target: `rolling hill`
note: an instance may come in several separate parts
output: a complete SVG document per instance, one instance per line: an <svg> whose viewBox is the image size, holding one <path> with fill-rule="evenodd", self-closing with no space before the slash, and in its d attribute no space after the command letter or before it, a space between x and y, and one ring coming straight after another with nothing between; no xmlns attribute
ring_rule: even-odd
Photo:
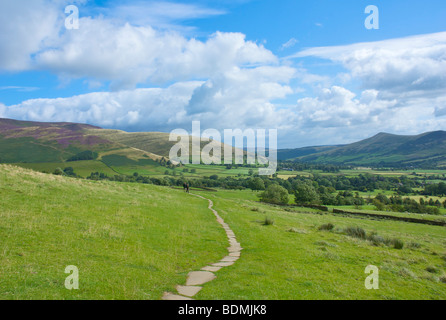
<svg viewBox="0 0 446 320"><path fill-rule="evenodd" d="M278 160L287 160L305 156L313 154L331 150L335 149L338 146L316 146L314 147L306 147L295 149L279 149L277 154L278 158Z"/></svg>
<svg viewBox="0 0 446 320"><path fill-rule="evenodd" d="M131 174L138 172L145 174L163 175L168 165L169 150L178 142L169 141L169 134L157 132L143 132L131 133L119 130L109 130L85 124L67 123L50 123L12 120L13 119L0 119L0 163L7 163L46 172L52 172L57 168L73 167L78 175L85 177L94 171L109 175L120 174ZM225 145L213 140L213 145L217 147ZM95 157L85 159L85 153L94 155ZM209 143L202 142L201 147Z"/></svg>
<svg viewBox="0 0 446 320"><path fill-rule="evenodd" d="M139 166L144 165L156 165L156 161L168 157L170 149L176 142L169 141L169 133L145 132L130 133L118 130L107 130L92 125L72 123L49 123L0 119L0 163L63 163L82 152L91 151L97 154L97 160L109 167L123 165ZM435 131L412 136L408 136L380 133L373 137L349 145L309 147L294 149L286 149L278 150L278 160L297 160L306 162L325 163L362 166L411 167L423 167L446 166L446 131ZM207 143L202 142L202 147Z"/></svg>
<svg viewBox="0 0 446 320"><path fill-rule="evenodd" d="M295 157L293 158L305 162L327 163L351 165L401 167L401 166L414 167L421 167L446 166L446 131L435 131L412 136L407 136L384 133L380 133L370 138L351 144L335 147L329 147L325 150ZM294 150L294 154L300 154L298 153L306 148ZM318 151L314 147L312 151Z"/></svg>
<svg viewBox="0 0 446 320"><path fill-rule="evenodd" d="M170 148L176 143L169 141L169 133L129 133L117 130L106 130L98 127L85 124L69 123L50 123L12 120L13 119L0 119L0 162L7 163L31 163L54 162L63 162L84 151L92 151L98 153L98 160L111 155L123 156L133 160L148 159L156 160L168 156Z"/></svg>

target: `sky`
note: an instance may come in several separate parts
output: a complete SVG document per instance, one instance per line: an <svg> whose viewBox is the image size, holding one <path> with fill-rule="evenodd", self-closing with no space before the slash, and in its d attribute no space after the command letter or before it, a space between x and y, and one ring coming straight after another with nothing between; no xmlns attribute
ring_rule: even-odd
<svg viewBox="0 0 446 320"><path fill-rule="evenodd" d="M442 0L348 0L344 1L320 0L305 1L297 0L148 1L100 0L1 0L0 5L0 117L31 121L76 122L129 131L156 131L169 132L175 129L191 131L192 121L201 121L201 129L278 129L278 148L351 143L384 132L408 135L446 129L446 2ZM76 13L66 10L67 6L75 6L79 13L78 25L73 24ZM369 5L374 5L373 11L365 11ZM375 27L366 28L366 20Z"/></svg>

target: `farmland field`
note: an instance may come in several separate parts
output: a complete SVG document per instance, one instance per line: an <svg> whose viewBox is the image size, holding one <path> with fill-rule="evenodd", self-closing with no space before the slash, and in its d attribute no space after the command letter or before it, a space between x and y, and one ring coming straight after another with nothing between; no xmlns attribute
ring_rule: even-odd
<svg viewBox="0 0 446 320"><path fill-rule="evenodd" d="M184 284L187 273L223 257L227 243L224 233L207 207L207 202L171 188L137 184L102 181L90 181L44 174L7 165L0 165L2 205L0 235L2 239L0 261L1 276L0 281L0 299L160 299L165 291L173 291L176 284ZM216 273L218 278L204 286L195 299L446 299L446 284L441 282L446 272L446 227L322 214L317 210L295 207L285 208L258 203L258 192L219 190L216 192L195 192L214 201L214 207L231 227L244 249L239 262ZM375 232L382 237L397 238L404 243L404 248L398 249L349 236L343 230L350 226L363 228L368 234ZM77 265L80 271L80 290L69 291L64 288L64 268L68 265ZM380 290L364 289L364 270L367 265L376 265L380 271ZM330 222L336 227L331 231L320 231L319 227ZM273 225L263 226L266 216L274 221Z"/></svg>

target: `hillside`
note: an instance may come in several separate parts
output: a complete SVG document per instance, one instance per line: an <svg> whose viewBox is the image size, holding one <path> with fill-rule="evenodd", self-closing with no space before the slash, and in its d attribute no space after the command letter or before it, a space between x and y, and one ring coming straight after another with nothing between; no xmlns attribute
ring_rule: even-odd
<svg viewBox="0 0 446 320"><path fill-rule="evenodd" d="M446 131L435 131L412 136L407 136L384 133L380 133L373 137L354 143L337 147L324 151L296 157L300 161L310 162L370 166L408 166L421 167L446 166ZM299 152L295 151L296 155Z"/></svg>
<svg viewBox="0 0 446 320"><path fill-rule="evenodd" d="M331 150L337 147L338 146L316 146L314 147L306 147L295 149L279 149L277 154L278 158L278 160L284 160L293 159L304 156Z"/></svg>
<svg viewBox="0 0 446 320"><path fill-rule="evenodd" d="M165 291L172 291L178 283L184 282L187 272L199 268L208 263L216 261L225 255L226 238L223 230L216 227L215 219L209 212L206 201L190 196L181 191L149 185L118 183L104 181L96 182L45 174L4 164L0 168L0 184L1 202L0 219L2 223L0 230L0 268L2 276L0 280L0 299L149 299L160 299ZM80 281L80 290L69 291L63 286L67 275L63 272L68 264L79 267Z"/></svg>
<svg viewBox="0 0 446 320"><path fill-rule="evenodd" d="M68 123L49 123L0 119L0 163L32 164L51 163L56 167L82 152L87 151L97 152L97 159L88 159L102 162L88 167L93 171L100 171L106 173L107 169L103 167L104 163L107 167L125 166L139 167L144 166L154 167L161 166L154 161L168 158L170 150L177 142L169 141L170 133L150 132L143 132L131 133L119 130L110 130L84 124ZM213 141L214 146L222 148L226 146L217 141ZM201 142L202 149L209 142ZM190 139L189 149L192 150L191 145L192 139Z"/></svg>
<svg viewBox="0 0 446 320"><path fill-rule="evenodd" d="M0 168L0 190L2 199L0 237L0 299L38 299L95 300L160 299L166 291L172 292L177 284L185 284L188 273L227 256L228 238L208 208L209 202L181 191L161 186L103 181L90 181L46 174L2 164ZM257 195L249 190L219 190L215 192L194 191L213 201L214 206L231 228L244 249L236 263L216 272L217 279L205 284L195 298L199 300L223 300L372 299L445 299L446 287L439 279L444 275L444 227L408 223L400 221L376 220L320 212L308 208L271 206L256 201ZM349 226L358 226L369 232L379 232L380 236L401 239L407 245L402 249L376 245L370 242L353 238L340 231ZM364 268L369 264L377 265L383 280L380 290L364 290ZM65 266L73 265L79 268L79 290L65 290ZM334 223L336 230L329 232L319 230L319 226ZM274 225L262 225L266 216L274 220Z"/></svg>
<svg viewBox="0 0 446 320"><path fill-rule="evenodd" d="M169 141L169 133L145 132L130 133L119 130L108 130L86 124L66 123L48 123L0 119L0 163L63 163L80 153L88 150L97 153L97 160L109 167L119 164L131 165L135 167L147 165L156 166L155 161L169 156L170 149L176 142ZM373 137L349 145L309 147L294 149L286 149L278 150L278 160L290 160L295 159L306 162L327 163L348 165L369 166L441 167L446 166L446 131L436 131L413 136L408 136L380 133ZM207 143L202 142L202 147Z"/></svg>
<svg viewBox="0 0 446 320"><path fill-rule="evenodd" d="M97 153L100 159L103 156L113 154L121 155L136 159L147 157L155 159L158 158L157 156L125 145L118 142L112 141L106 137L89 133L90 130L99 130L100 128L91 125L72 123L49 123L25 121L20 121L8 119L0 119L0 162L5 163L33 163L56 162L63 162L84 151L88 150Z"/></svg>

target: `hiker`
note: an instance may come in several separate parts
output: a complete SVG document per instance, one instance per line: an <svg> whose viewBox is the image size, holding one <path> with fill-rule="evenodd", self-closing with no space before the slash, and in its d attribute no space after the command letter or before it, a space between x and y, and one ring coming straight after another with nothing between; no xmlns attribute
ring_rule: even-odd
<svg viewBox="0 0 446 320"><path fill-rule="evenodd" d="M190 190L189 191L190 187L188 183L186 184L187 188L186 192L189 193L191 192L189 192Z"/></svg>
<svg viewBox="0 0 446 320"><path fill-rule="evenodd" d="M183 188L185 192L187 192L188 186L186 183L183 183Z"/></svg>

